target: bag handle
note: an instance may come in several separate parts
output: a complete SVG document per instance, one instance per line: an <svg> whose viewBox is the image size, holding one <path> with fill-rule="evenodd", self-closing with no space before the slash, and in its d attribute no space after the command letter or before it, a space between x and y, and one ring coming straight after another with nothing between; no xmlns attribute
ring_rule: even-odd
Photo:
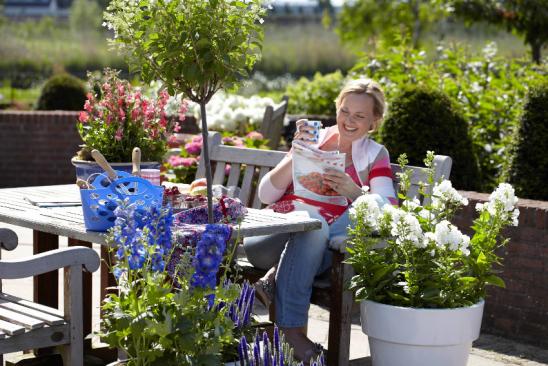
<svg viewBox="0 0 548 366"><path fill-rule="evenodd" d="M139 189L139 192L131 193L130 196L137 196L142 195L148 192L154 192L154 186L148 181L142 178L137 177L133 176L129 176L123 178L117 179L112 182L109 187L112 192L119 195L120 193L116 188L122 185L126 186L126 183L136 183L140 189L143 185L145 190Z"/></svg>

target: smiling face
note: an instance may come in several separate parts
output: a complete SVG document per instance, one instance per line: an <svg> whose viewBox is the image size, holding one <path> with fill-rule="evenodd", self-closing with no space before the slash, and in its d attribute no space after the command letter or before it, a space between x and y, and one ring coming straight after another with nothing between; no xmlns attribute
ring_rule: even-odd
<svg viewBox="0 0 548 366"><path fill-rule="evenodd" d="M361 94L351 93L346 95L340 104L337 114L337 122L340 138L342 141L351 142L363 137L372 129L375 120L379 118L374 113L374 101L372 97L366 94Z"/></svg>

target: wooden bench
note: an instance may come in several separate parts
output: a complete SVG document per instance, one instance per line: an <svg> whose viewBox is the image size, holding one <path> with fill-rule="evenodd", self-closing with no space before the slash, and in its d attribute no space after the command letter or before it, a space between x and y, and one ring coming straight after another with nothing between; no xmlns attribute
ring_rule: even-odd
<svg viewBox="0 0 548 366"><path fill-rule="evenodd" d="M29 257L15 260L0 260L0 365L3 364L2 354L32 349L56 346L62 346L61 352L65 366L83 366L83 314L82 269L92 272L99 268L100 260L96 252L90 248L82 247L71 247L46 252ZM64 306L64 311L22 299L18 297L2 292L1 280L26 278L49 272L65 267ZM18 244L17 235L11 230L3 228L0 231L0 249L9 250L15 249Z"/></svg>
<svg viewBox="0 0 548 366"><path fill-rule="evenodd" d="M312 302L329 307L330 312L327 364L341 366L348 364L349 358L351 315L352 305L354 301L352 293L346 290L346 286L352 275L352 267L342 262L346 259L345 238L328 243L330 248L333 252L333 258L330 279L326 280L315 281ZM227 186L235 186L240 187L239 198L246 207L258 208L264 207L259 199L256 187L264 175L279 163L286 156L285 152L242 148L222 145L220 133L211 132L209 136L209 154L213 169L213 184L223 184ZM411 178L411 186L408 192L408 197L419 197L426 205L428 200L418 196L420 182L427 182L427 172L425 168L415 167L407 167L413 171ZM442 177L449 178L452 162L450 158L446 156L436 155L434 160L435 170L435 181ZM252 280L261 276L264 272L255 268L248 277ZM204 164L200 164L195 178L203 178L205 174ZM227 163L231 165L229 176L225 178L225 169ZM395 174L400 171L400 167L392 163L392 169ZM430 193L432 188L430 186L426 193ZM395 180L395 189L399 188Z"/></svg>

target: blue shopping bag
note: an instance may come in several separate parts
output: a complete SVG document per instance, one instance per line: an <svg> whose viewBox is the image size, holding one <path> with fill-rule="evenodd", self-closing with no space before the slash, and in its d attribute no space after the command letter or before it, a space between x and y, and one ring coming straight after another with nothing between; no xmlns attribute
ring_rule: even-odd
<svg viewBox="0 0 548 366"><path fill-rule="evenodd" d="M99 174L91 183L98 188L92 189L80 189L85 226L87 230L104 232L113 226L116 218L114 212L118 205L117 200L129 200L130 204L135 204L140 207L144 208L162 203L163 193L163 187L153 185L145 179L132 176L125 172L117 171L119 178L112 181L104 174Z"/></svg>

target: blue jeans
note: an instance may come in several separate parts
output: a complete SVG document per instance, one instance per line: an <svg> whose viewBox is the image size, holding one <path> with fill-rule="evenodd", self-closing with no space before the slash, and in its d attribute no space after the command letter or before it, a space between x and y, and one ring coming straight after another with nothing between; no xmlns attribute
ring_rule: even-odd
<svg viewBox="0 0 548 366"><path fill-rule="evenodd" d="M337 236L345 236L350 222L347 209L343 215L330 225L318 214L313 213L309 215L322 221L322 229L292 234L277 234L246 238L244 242L244 248L249 261L255 266L264 269L268 269L277 264L275 301L276 309L276 324L281 327L301 327L307 325L308 313L314 278L329 268L331 264L331 253L328 249L328 241Z"/></svg>

